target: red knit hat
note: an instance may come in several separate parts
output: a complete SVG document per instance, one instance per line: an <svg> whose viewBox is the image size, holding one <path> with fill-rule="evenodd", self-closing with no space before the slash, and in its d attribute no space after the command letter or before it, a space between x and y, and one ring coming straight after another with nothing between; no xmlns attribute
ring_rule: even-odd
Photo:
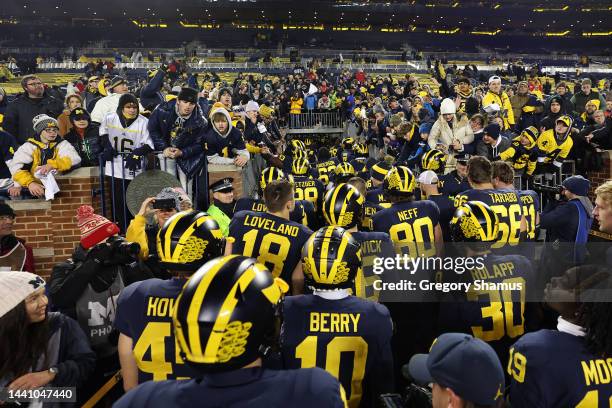
<svg viewBox="0 0 612 408"><path fill-rule="evenodd" d="M104 217L94 213L94 209L90 206L85 205L78 207L77 212L78 226L81 231L81 239L80 241L83 248L88 249L96 245L105 239L119 233L119 227Z"/></svg>

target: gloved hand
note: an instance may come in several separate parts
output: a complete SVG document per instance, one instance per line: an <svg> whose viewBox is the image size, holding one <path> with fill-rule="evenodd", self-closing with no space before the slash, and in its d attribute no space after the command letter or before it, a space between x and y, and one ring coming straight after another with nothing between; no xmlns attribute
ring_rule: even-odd
<svg viewBox="0 0 612 408"><path fill-rule="evenodd" d="M113 147L110 142L108 135L102 135L101 138L103 151L102 152L103 157L105 161L112 161L116 156L117 158L118 153Z"/></svg>
<svg viewBox="0 0 612 408"><path fill-rule="evenodd" d="M126 155L125 160L125 168L131 171L135 171L142 168L143 157L153 150L147 145L141 147L133 150L130 154Z"/></svg>
<svg viewBox="0 0 612 408"><path fill-rule="evenodd" d="M113 251L110 245L106 243L100 243L90 249L87 255L88 258L94 260L96 263L101 264L108 260L112 259L112 255Z"/></svg>

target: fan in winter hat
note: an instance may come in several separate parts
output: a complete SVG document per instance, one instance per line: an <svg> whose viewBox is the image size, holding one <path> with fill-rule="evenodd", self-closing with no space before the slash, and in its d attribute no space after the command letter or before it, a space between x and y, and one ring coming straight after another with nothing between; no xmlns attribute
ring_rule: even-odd
<svg viewBox="0 0 612 408"><path fill-rule="evenodd" d="M93 207L86 205L78 207L77 212L78 226L81 232L81 238L80 243L84 249L88 249L94 246L108 238L119 233L119 227L103 216L95 214Z"/></svg>
<svg viewBox="0 0 612 408"><path fill-rule="evenodd" d="M155 199L158 200L165 200L169 199L174 200L175 204L173 208L176 209L177 212L180 211L180 195L174 188L170 187L165 187L156 195Z"/></svg>
<svg viewBox="0 0 612 408"><path fill-rule="evenodd" d="M33 117L33 128L37 135L40 135L44 129L50 128L54 128L58 129L59 127L57 120L45 114L41 114Z"/></svg>
<svg viewBox="0 0 612 408"><path fill-rule="evenodd" d="M255 101L251 100L246 104L245 111L246 112L252 111L259 112L260 107L258 103Z"/></svg>
<svg viewBox="0 0 612 408"><path fill-rule="evenodd" d="M8 313L26 299L26 298L39 289L45 287L45 282L40 276L27 272L22 272L13 271L9 272L0 272L0 318Z"/></svg>

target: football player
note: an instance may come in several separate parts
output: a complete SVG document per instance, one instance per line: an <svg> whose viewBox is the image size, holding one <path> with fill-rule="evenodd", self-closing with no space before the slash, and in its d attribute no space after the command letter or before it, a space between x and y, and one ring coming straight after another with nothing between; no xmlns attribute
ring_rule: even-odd
<svg viewBox="0 0 612 408"><path fill-rule="evenodd" d="M374 288L372 283L380 277L373 273L373 263L375 258L381 258L387 256L393 256L393 251L384 251L393 246L388 234L379 232L361 232L357 230L360 225L365 203L363 196L356 187L347 183L338 186L327 193L323 207L323 214L327 225L341 227L347 230L361 244L362 258L362 266L361 273L358 273L354 281L354 285L351 289L354 295L374 301L378 301L378 292Z"/></svg>
<svg viewBox="0 0 612 408"><path fill-rule="evenodd" d="M309 239L302 252L304 273L307 285L312 288L314 294L287 297L283 305L283 323L281 331L281 350L284 363L287 368L305 368L317 366L324 368L340 380L346 392L349 407L376 406L379 395L393 390L393 360L391 350L392 323L389 312L385 306L349 295L349 290L361 266L360 244L351 234L342 228L329 226L319 230Z"/></svg>
<svg viewBox="0 0 612 408"><path fill-rule="evenodd" d="M526 298L529 284L533 284L533 274L532 267L528 259L519 255L496 255L490 252L498 235L498 216L487 204L476 201L469 201L457 209L451 221L450 228L452 240L458 245L456 249L464 258L481 259L481 264L468 269L463 273L448 271L443 279L450 282L464 282L470 284L468 291L453 294L455 302L445 301L440 303L440 332L454 331L468 333L489 343L495 350L501 361L506 361L509 345L525 332L525 316Z"/></svg>
<svg viewBox="0 0 612 408"><path fill-rule="evenodd" d="M367 193L366 197L366 201L370 202L374 204L379 204L383 203L387 204L384 195L382 188L382 185L385 177L391 168L392 166L388 161L382 160L372 166L370 170L370 186Z"/></svg>
<svg viewBox="0 0 612 408"><path fill-rule="evenodd" d="M456 165L455 170L443 175L439 175L439 181L438 186L442 194L448 197L452 198L456 195L471 188L467 179L467 164L471 156L465 153L459 153L455 155Z"/></svg>
<svg viewBox="0 0 612 408"><path fill-rule="evenodd" d="M359 227L359 231L372 231L373 225L372 218L374 214L383 208L381 205L372 203L367 201L367 198L364 203L364 207L361 224ZM348 180L347 184L351 185L357 189L363 197L367 197L367 192L366 181L359 177L353 177Z"/></svg>
<svg viewBox="0 0 612 408"><path fill-rule="evenodd" d="M338 157L332 156L329 150L325 147L321 147L318 151L318 162L316 168L318 175L319 180L326 186L328 185L336 167L339 163Z"/></svg>
<svg viewBox="0 0 612 408"><path fill-rule="evenodd" d="M446 164L446 160L447 158L445 153L437 149L432 149L427 152L422 156L421 163L421 170L424 171L429 170L433 171L437 174L443 174Z"/></svg>
<svg viewBox="0 0 612 408"><path fill-rule="evenodd" d="M612 304L605 294L610 282L610 269L589 265L571 268L561 277L552 279L546 288L544 298L548 305L559 314L557 330L541 330L526 334L515 343L510 350L507 371L511 378L509 396L510 403L516 407L607 407L612 399L612 370L609 357L612 353ZM599 295L599 288L604 289L603 295Z"/></svg>
<svg viewBox="0 0 612 408"><path fill-rule="evenodd" d="M267 210L263 212L241 211L234 216L230 225L229 237L233 238L226 244L225 255L236 254L257 258L263 265L269 265L271 271L275 277L279 277L288 282L292 282L292 277L298 277L293 284L294 293L300 293L303 283L299 278L301 274L301 264L298 259L302 247L312 233L312 231L303 225L290 220L290 214L295 208L294 190L291 181L281 179L269 183L264 190L264 199Z"/></svg>
<svg viewBox="0 0 612 408"><path fill-rule="evenodd" d="M539 229L540 207L539 195L535 191L529 190L521 190L516 192L519 194L526 224L526 233L521 238L521 242L533 242L536 238L536 234ZM501 161L493 162L493 185L496 190L515 190L514 183L514 172L512 167L509 163ZM535 256L535 247L532 245L528 247L527 246L519 252L532 260Z"/></svg>
<svg viewBox="0 0 612 408"><path fill-rule="evenodd" d="M168 280L150 279L132 284L125 288L118 299L116 319L114 325L119 332L118 348L124 388L127 391L146 381L160 381L170 379L192 378L196 373L179 357L172 328L172 317L178 297L185 282L198 268L211 259L222 255L223 235L216 221L205 213L192 211L178 213L168 219L157 235L157 250L160 263L174 277Z"/></svg>
<svg viewBox="0 0 612 408"><path fill-rule="evenodd" d="M332 189L336 186L345 182L352 177L355 176L355 170L351 164L347 162L342 162L335 168L332 183L327 184L327 189L328 191Z"/></svg>
<svg viewBox="0 0 612 408"><path fill-rule="evenodd" d="M303 200L311 202L316 210L320 208L325 192L325 187L320 180L309 177L310 164L306 158L295 158L292 167L292 171L295 191L297 200Z"/></svg>
<svg viewBox="0 0 612 408"><path fill-rule="evenodd" d="M237 200L234 209L234 214L244 210L251 211L263 212L267 211L263 197L263 192L266 186L271 182L275 180L285 179L286 177L285 173L277 167L268 167L263 170L259 182L259 199L248 197L242 197ZM290 220L296 222L308 225L311 223L311 217L315 219L315 210L313 204L300 200L296 200L295 206L295 210L290 213Z"/></svg>
<svg viewBox="0 0 612 408"><path fill-rule="evenodd" d="M367 144L363 143L355 143L353 146L353 151L356 157L349 163L354 167L357 175L365 180L369 179L371 167L376 163L375 159L369 157L369 150Z"/></svg>
<svg viewBox="0 0 612 408"><path fill-rule="evenodd" d="M353 152L353 146L355 143L355 139L352 137L347 137L342 139L341 143L342 149L338 153L338 158L341 163L349 163L356 158Z"/></svg>
<svg viewBox="0 0 612 408"><path fill-rule="evenodd" d="M405 166L392 167L383 181L383 189L386 199L391 203L390 207L377 212L373 217L373 230L388 233L394 243L397 253L401 255L408 255L412 258L423 257L429 257L441 254L443 243L442 231L439 222L439 210L436 204L428 200L414 201L414 192L416 184L415 178L411 171Z"/></svg>
<svg viewBox="0 0 612 408"><path fill-rule="evenodd" d="M274 278L266 268L253 259L239 256L229 256L215 259L204 265L189 281L182 291L173 308L173 326L179 348L177 356L197 372L197 378L184 381L147 382L124 396L116 403L116 407L245 407L251 406L274 407L321 407L338 408L347 407L344 391L336 379L322 369L316 368L278 371L262 368L262 359L277 340L275 326L281 300L287 289L286 283Z"/></svg>
<svg viewBox="0 0 612 408"><path fill-rule="evenodd" d="M527 232L527 224L523 214L522 203L519 195L514 189L495 189L492 183L493 169L491 162L487 158L480 156L473 156L468 163L468 173L467 177L472 189L463 192L455 196L454 203L456 208L461 207L465 202L472 201L481 201L490 206L492 210L496 212L500 224L499 229L500 233L496 243L491 248L497 250L503 249L504 252L511 251L511 247L514 247L519 244L521 232Z"/></svg>
<svg viewBox="0 0 612 408"><path fill-rule="evenodd" d="M554 129L550 129L545 131L540 134L537 140L537 147L539 151L537 171L548 173L552 173L561 168L563 160L567 158L573 145L573 140L570 134L572 130L573 120L569 115L562 115L556 119Z"/></svg>
<svg viewBox="0 0 612 408"><path fill-rule="evenodd" d="M450 242L450 235L449 224L455 210L453 201L447 196L442 195L438 191L438 185L439 179L435 172L431 170L426 170L419 175L418 181L421 193L421 199L425 199L433 202L438 206L440 213L439 221L443 234L444 242Z"/></svg>

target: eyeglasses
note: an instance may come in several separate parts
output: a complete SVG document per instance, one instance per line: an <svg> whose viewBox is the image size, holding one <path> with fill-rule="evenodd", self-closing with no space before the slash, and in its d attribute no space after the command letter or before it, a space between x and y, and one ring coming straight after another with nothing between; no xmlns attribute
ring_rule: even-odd
<svg viewBox="0 0 612 408"><path fill-rule="evenodd" d="M41 82L29 82L31 83L26 83L26 86L30 86L33 87L37 86L41 86L44 84Z"/></svg>
<svg viewBox="0 0 612 408"><path fill-rule="evenodd" d="M45 128L44 131L50 133L57 133L58 131L58 129L56 128Z"/></svg>

